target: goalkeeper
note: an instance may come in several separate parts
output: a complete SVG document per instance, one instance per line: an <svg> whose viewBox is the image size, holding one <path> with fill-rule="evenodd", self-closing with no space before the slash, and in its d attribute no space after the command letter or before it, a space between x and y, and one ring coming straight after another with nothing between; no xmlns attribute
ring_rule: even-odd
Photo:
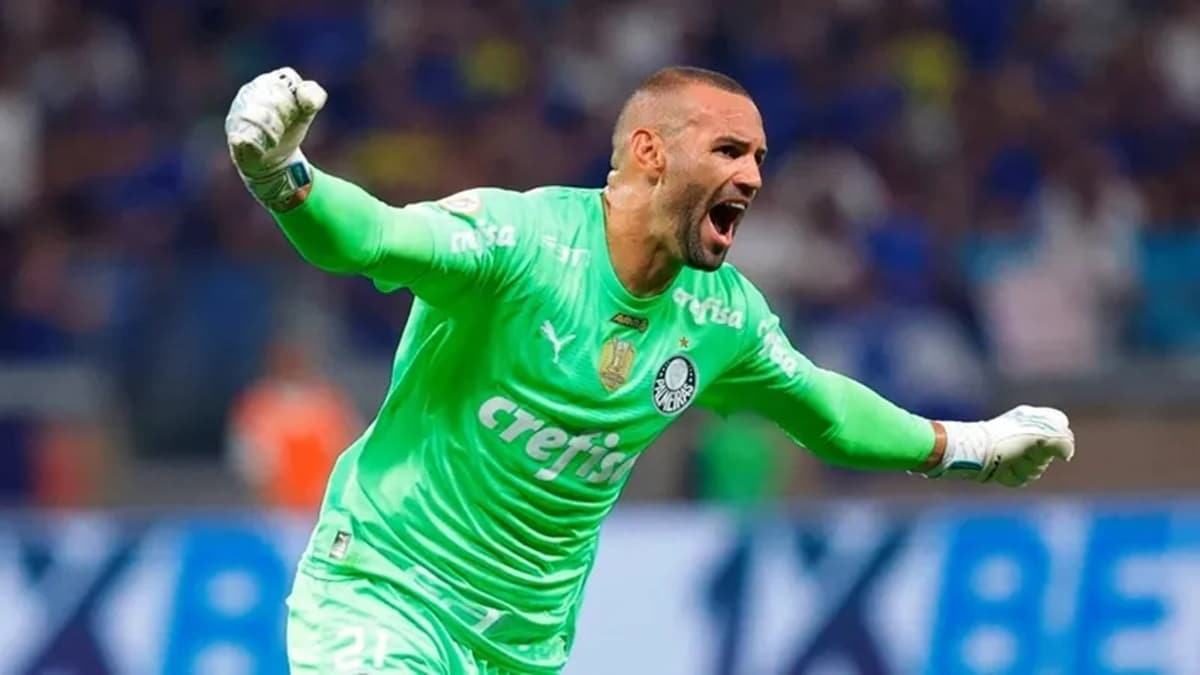
<svg viewBox="0 0 1200 675"><path fill-rule="evenodd" d="M294 673L558 673L567 660L582 592L597 553L599 525L616 501L640 453L690 405L764 415L822 460L864 470L893 470L1019 487L1041 476L1054 458L1070 459L1075 443L1063 412L1023 405L989 421L934 422L902 410L851 379L817 367L793 348L755 285L723 261L758 190L766 144L759 112L744 88L722 74L677 66L649 76L629 98L614 126L612 170L603 189L545 187L526 192L480 187L434 201L394 207L309 163L299 146L326 97L321 87L286 68L260 76L239 90L225 123L231 156L253 196L272 213L287 238L308 262L332 273L365 275L382 291L409 288L417 300L399 343L390 388L372 424L339 458L289 598L288 659Z"/></svg>

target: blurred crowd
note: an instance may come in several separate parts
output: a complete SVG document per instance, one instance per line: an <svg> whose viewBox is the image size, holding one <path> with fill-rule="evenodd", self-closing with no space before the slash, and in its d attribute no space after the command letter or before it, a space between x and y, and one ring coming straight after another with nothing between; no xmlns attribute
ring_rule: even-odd
<svg viewBox="0 0 1200 675"><path fill-rule="evenodd" d="M329 277L304 267L230 168L222 135L222 119L236 88L260 72L287 64L325 85L331 97L305 150L314 163L359 182L392 203L442 196L469 186L601 185L607 172L611 124L627 91L656 67L684 62L733 75L753 93L764 116L770 148L764 191L741 227L731 260L763 287L804 352L926 415L968 416L985 410L990 378L1073 378L1139 358L1200 355L1200 4L1195 0L605 0L336 0L8 0L0 5L0 363L86 363L111 377L130 446L143 456L221 457L231 446L250 387L279 379L323 386L318 363L371 359L387 362L410 303L404 292L381 296L362 280ZM0 447L30 447L43 435L34 421L0 412Z"/></svg>

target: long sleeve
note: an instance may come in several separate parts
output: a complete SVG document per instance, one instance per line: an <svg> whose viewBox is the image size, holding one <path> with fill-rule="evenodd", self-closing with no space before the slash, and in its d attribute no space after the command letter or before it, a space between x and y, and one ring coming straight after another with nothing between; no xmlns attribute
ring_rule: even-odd
<svg viewBox="0 0 1200 675"><path fill-rule="evenodd" d="M325 271L346 274L382 275L397 283L411 282L428 271L432 263L433 245L431 230L426 220L384 203L354 184L313 168L313 187L306 200L297 208L273 216L289 240L305 260Z"/></svg>
<svg viewBox="0 0 1200 675"><path fill-rule="evenodd" d="M452 306L466 294L486 295L502 285L506 279L519 272L520 258L533 240L523 235L524 203L522 194L494 188L480 188L462 192L437 201L419 202L400 207L385 204L357 185L313 168L313 186L305 201L295 209L273 215L284 234L304 259L320 269L338 274L359 274L370 278L381 291L409 288L418 296L437 305Z"/></svg>
<svg viewBox="0 0 1200 675"><path fill-rule="evenodd" d="M922 466L935 448L935 430L930 421L900 408L864 385L837 373L817 367L793 347L759 294L755 293L752 304L759 306L748 325L758 328L742 357L705 392L701 399L703 405L722 412L748 411L764 416L777 424L798 443L828 462L853 468L876 470L912 470Z"/></svg>

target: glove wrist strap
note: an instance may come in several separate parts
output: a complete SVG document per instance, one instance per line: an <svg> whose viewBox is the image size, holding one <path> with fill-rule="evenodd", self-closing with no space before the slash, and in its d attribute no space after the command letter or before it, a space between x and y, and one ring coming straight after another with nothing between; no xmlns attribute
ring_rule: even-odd
<svg viewBox="0 0 1200 675"><path fill-rule="evenodd" d="M945 421L939 423L944 427L946 435L946 448L940 463L924 474L931 478L957 478L985 482L997 468L990 458L991 440L985 422L965 422Z"/></svg>
<svg viewBox="0 0 1200 675"><path fill-rule="evenodd" d="M310 165L301 151L297 149L286 161L277 168L262 174L251 176L242 174L242 178L251 195L264 206L274 212L283 212L294 208L304 201L312 182L312 171Z"/></svg>

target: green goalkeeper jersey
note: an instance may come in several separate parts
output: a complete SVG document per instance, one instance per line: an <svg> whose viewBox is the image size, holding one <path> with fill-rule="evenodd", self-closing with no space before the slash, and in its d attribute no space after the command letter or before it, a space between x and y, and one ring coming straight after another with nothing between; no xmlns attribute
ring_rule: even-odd
<svg viewBox="0 0 1200 675"><path fill-rule="evenodd" d="M278 216L301 252L327 244L304 244L303 228L336 227L320 218L353 200L370 200L374 206L337 227L356 228L367 252L357 270L386 291L407 286L417 298L394 360L391 385L375 420L337 462L308 552L309 566L341 568L394 581L438 610L451 629L485 655L520 672L558 672L566 660L583 589L597 552L600 528L644 449L691 405L702 405L722 412L752 411L769 417L811 450L843 465L906 470L921 464L934 444L930 424L878 398L862 386L816 367L792 348L761 294L731 264L709 273L684 268L665 291L653 297L634 297L622 286L609 259L602 190L550 187L523 193L488 188L467 191L445 199L393 209L335 178L318 173L312 194L299 213ZM426 230L432 247L422 266L390 256L408 227Z"/></svg>

